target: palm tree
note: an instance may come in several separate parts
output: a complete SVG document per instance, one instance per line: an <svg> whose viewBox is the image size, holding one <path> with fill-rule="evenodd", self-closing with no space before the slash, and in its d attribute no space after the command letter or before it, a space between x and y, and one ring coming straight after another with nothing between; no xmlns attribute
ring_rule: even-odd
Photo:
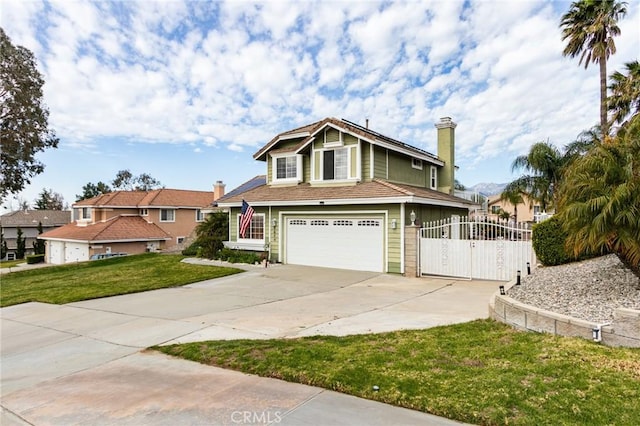
<svg viewBox="0 0 640 426"><path fill-rule="evenodd" d="M539 142L532 145L528 154L519 156L512 162L512 171L523 170L529 173L508 184L504 191L513 192L518 192L526 194L531 200L535 200L539 202L543 211L546 211L556 203L556 189L559 183L566 160L560 151L554 146L548 142Z"/></svg>
<svg viewBox="0 0 640 426"><path fill-rule="evenodd" d="M505 201L510 204L514 206L514 222L517 223L518 221L518 215L517 206L524 203L523 195L525 189L516 185L507 185L503 191L500 196L500 201Z"/></svg>
<svg viewBox="0 0 640 426"><path fill-rule="evenodd" d="M611 94L608 100L608 109L613 113L611 119L612 123L624 124L629 115L633 116L640 113L640 63L636 60L625 64L627 76L617 71L610 76L611 83L609 87Z"/></svg>
<svg viewBox="0 0 640 426"><path fill-rule="evenodd" d="M608 133L607 106L607 78L606 63L610 55L615 54L616 49L613 37L620 35L621 31L617 24L619 19L626 15L626 2L621 2L614 0L580 0L572 3L568 12L562 16L560 26L562 30L562 41L567 40L567 44L563 52L563 56L580 57L579 64L584 63L586 69L590 63L599 63L600 71L600 124L604 135Z"/></svg>
<svg viewBox="0 0 640 426"><path fill-rule="evenodd" d="M640 264L640 155L640 115L636 115L629 122L628 126L621 128L615 138L609 143L596 146L584 156L578 159L567 169L561 189L561 196L559 202L560 217L568 234L567 244L576 256L583 253L600 253L608 251L616 252L624 259L637 268Z"/></svg>

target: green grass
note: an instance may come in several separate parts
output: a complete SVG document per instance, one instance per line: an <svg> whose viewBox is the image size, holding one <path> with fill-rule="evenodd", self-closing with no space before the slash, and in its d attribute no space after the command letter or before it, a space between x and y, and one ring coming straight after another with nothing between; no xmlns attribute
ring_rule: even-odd
<svg viewBox="0 0 640 426"><path fill-rule="evenodd" d="M426 412L465 422L484 425L637 425L640 418L640 350L607 347L582 339L515 331L512 327L489 320L480 320L467 323L424 330L338 337L317 337L262 341L248 340L203 342L157 347L153 349L202 363L321 387L353 395ZM381 388L376 392L372 388L375 384Z"/></svg>
<svg viewBox="0 0 640 426"><path fill-rule="evenodd" d="M48 303L61 304L90 299L184 285L204 280L211 279L242 272L240 269L182 263L183 256L151 253L84 262L70 265L53 266L5 274L0 277L0 307L35 301Z"/></svg>
<svg viewBox="0 0 640 426"><path fill-rule="evenodd" d="M14 267L19 264L24 263L26 263L26 259L19 259L21 260L5 261L0 261L0 268L10 268Z"/></svg>

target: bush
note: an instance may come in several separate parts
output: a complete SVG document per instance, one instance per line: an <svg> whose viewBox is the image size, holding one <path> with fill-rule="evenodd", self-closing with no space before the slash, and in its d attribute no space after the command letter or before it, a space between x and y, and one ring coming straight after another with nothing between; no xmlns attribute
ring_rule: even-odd
<svg viewBox="0 0 640 426"><path fill-rule="evenodd" d="M232 263L241 263L254 264L261 261L262 257L255 252L237 250L226 248L222 248L224 249L219 250L216 257L218 259Z"/></svg>
<svg viewBox="0 0 640 426"><path fill-rule="evenodd" d="M546 266L551 266L563 264L573 261L574 259L568 255L565 249L565 242L567 238L567 233L563 230L561 221L555 216L550 218L533 226L532 242L533 248L539 261Z"/></svg>
<svg viewBox="0 0 640 426"><path fill-rule="evenodd" d="M35 264L44 262L45 256L44 254L37 254L35 255L30 255L26 256L26 260L27 264Z"/></svg>
<svg viewBox="0 0 640 426"><path fill-rule="evenodd" d="M182 250L182 255L189 256L196 256L198 253L198 248L199 248L198 244L194 243Z"/></svg>

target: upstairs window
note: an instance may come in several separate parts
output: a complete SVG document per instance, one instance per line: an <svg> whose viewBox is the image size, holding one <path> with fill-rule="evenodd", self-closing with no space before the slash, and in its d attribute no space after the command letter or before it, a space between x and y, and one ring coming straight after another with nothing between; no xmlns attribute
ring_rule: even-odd
<svg viewBox="0 0 640 426"><path fill-rule="evenodd" d="M302 181L302 155L287 155L285 156L277 156L273 157L272 174L272 182L277 183L296 183Z"/></svg>
<svg viewBox="0 0 640 426"><path fill-rule="evenodd" d="M140 216L148 216L148 209L144 208L140 209L139 212Z"/></svg>
<svg viewBox="0 0 640 426"><path fill-rule="evenodd" d="M348 151L347 147L342 149L329 150L323 152L323 180L339 180L348 178Z"/></svg>
<svg viewBox="0 0 640 426"><path fill-rule="evenodd" d="M297 176L297 159L295 156L276 158L276 179L295 179Z"/></svg>
<svg viewBox="0 0 640 426"><path fill-rule="evenodd" d="M202 211L201 209L196 209L196 221L199 222L203 222L205 219L205 215Z"/></svg>
<svg viewBox="0 0 640 426"><path fill-rule="evenodd" d="M175 210L173 209L161 209L160 212L160 222L175 222Z"/></svg>
<svg viewBox="0 0 640 426"><path fill-rule="evenodd" d="M436 166L431 166L430 171L430 188L434 190L437 190L437 170Z"/></svg>
<svg viewBox="0 0 640 426"><path fill-rule="evenodd" d="M423 164L421 159L416 158L412 158L412 167L415 169L423 170Z"/></svg>
<svg viewBox="0 0 640 426"><path fill-rule="evenodd" d="M80 219L82 219L86 220L91 219L91 217L92 209L89 207L85 207L80 209Z"/></svg>

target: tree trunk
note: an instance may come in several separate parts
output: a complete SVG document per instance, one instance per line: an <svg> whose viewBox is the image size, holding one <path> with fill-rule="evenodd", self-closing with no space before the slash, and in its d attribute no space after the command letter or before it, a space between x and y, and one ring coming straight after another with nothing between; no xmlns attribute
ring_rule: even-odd
<svg viewBox="0 0 640 426"><path fill-rule="evenodd" d="M607 101L607 86L606 63L606 55L603 53L600 58L599 62L600 74L600 116L601 128L603 137L608 136Z"/></svg>

